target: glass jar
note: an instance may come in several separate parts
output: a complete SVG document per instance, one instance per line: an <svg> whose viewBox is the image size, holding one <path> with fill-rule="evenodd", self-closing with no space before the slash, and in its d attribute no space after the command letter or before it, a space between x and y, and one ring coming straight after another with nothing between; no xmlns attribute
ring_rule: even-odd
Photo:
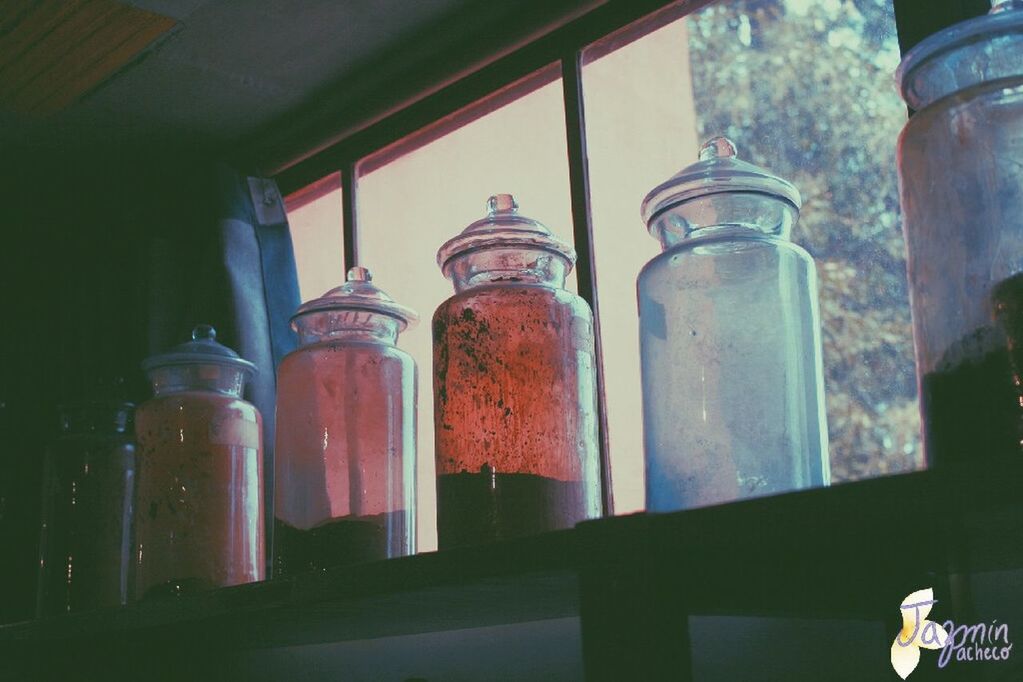
<svg viewBox="0 0 1023 682"><path fill-rule="evenodd" d="M70 611L122 605L128 601L131 575L133 508L135 476L135 454L132 404L95 402L61 407L60 432L48 453L44 486L43 532L41 536L38 615L52 615Z"/></svg>
<svg viewBox="0 0 1023 682"><path fill-rule="evenodd" d="M456 294L440 305L433 318L435 424L439 546L443 548L487 542L569 527L601 512L593 322L588 303L563 287L575 259L574 250L537 221L519 215L514 199L505 193L488 199L487 215L441 246L437 257L441 270L453 283Z"/></svg>
<svg viewBox="0 0 1023 682"><path fill-rule="evenodd" d="M299 307L291 322L299 337L299 348L284 358L279 369L275 461L275 576L338 565L408 555L415 552L416 420L417 375L413 357L395 346L399 333L419 318L412 310L399 305L372 283L369 270L357 266L349 271L346 283Z"/></svg>
<svg viewBox="0 0 1023 682"><path fill-rule="evenodd" d="M1022 455L1023 442L1023 172L1023 1L997 5L990 14L955 25L921 42L908 53L897 71L904 99L916 112L908 121L899 139L898 165L905 237L926 458L930 466Z"/></svg>
<svg viewBox="0 0 1023 682"><path fill-rule="evenodd" d="M138 482L136 508L136 598L171 595L261 580L265 577L262 476L262 419L256 407L241 398L246 378L255 373L256 367L216 341L215 329L201 324L192 331L192 341L177 346L168 353L149 358L142 364L153 386L154 397L140 405L136 414Z"/></svg>
<svg viewBox="0 0 1023 682"><path fill-rule="evenodd" d="M660 241L663 252L646 264L638 277L647 510L653 511L679 510L828 484L829 470L816 274L811 256L788 239L802 201L795 186L737 158L735 144L720 136L701 147L700 160L648 193L641 211L650 233Z"/></svg>

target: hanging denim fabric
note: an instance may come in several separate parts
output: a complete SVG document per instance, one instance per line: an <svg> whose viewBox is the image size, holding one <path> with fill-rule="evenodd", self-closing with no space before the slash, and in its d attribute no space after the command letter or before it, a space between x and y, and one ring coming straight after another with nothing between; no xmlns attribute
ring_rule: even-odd
<svg viewBox="0 0 1023 682"><path fill-rule="evenodd" d="M155 353L179 342L180 330L202 322L215 325L220 339L260 370L246 387L245 398L263 414L263 452L265 519L267 556L271 556L273 507L273 448L275 428L276 367L283 357L297 346L294 334L289 325L290 316L300 303L295 261L283 200L274 180L244 177L228 167L217 167L212 175L203 173L182 180L189 207L178 206L178 213L188 213L187 223L174 230L162 229L149 244L149 353Z"/></svg>

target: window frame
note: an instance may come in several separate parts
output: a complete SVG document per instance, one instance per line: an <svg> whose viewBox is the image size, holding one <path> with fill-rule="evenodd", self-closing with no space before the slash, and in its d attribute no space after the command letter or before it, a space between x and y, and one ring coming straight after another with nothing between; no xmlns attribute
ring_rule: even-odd
<svg viewBox="0 0 1023 682"><path fill-rule="evenodd" d="M605 516L613 513L604 391L604 371L597 297L597 275L594 261L582 83L583 52L592 44L613 36L607 49L619 48L668 23L721 0L608 0L585 14L537 38L451 84L422 97L312 155L305 155L306 150L295 150L299 160L274 176L284 195L296 194L339 173L342 191L342 230L345 264L359 264L357 165L364 159L380 152L422 129L435 124L484 99L495 96L555 62L560 64L564 103L573 231L577 253L576 271L579 295L593 308L595 326L599 440ZM987 12L989 0L953 0L937 12L916 0L893 0L897 37L903 55L924 37L955 23ZM431 91L429 83L422 83L421 93Z"/></svg>

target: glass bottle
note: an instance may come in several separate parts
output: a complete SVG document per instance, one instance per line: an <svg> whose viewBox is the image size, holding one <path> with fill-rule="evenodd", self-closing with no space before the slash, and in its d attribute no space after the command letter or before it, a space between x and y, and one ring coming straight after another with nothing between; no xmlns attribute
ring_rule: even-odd
<svg viewBox="0 0 1023 682"><path fill-rule="evenodd" d="M899 138L898 164L904 232L908 254L908 270L926 457L930 466L1022 455L1023 445L1023 235L1023 1L1000 3L989 14L957 24L924 40L907 53L897 72L904 99L915 111Z"/></svg>
<svg viewBox="0 0 1023 682"><path fill-rule="evenodd" d="M133 509L135 476L135 451L133 431L133 404L94 402L61 407L60 432L47 455L40 561L38 612L43 615L127 604L131 575Z"/></svg>
<svg viewBox="0 0 1023 682"><path fill-rule="evenodd" d="M348 271L346 283L299 307L291 323L298 333L300 347L284 358L279 369L275 461L275 577L330 566L408 555L415 552L416 420L417 379L414 358L395 346L399 333L419 319L413 311L398 304L372 283L369 270L357 266Z"/></svg>
<svg viewBox="0 0 1023 682"><path fill-rule="evenodd" d="M572 247L556 238L543 224L518 214L518 206L509 194L490 197L486 216L440 247L437 260L445 276L452 280L456 294L440 305L433 318L435 424L439 544L441 548L493 541L567 527L601 513L593 323L588 303L563 287L576 257Z"/></svg>
<svg viewBox="0 0 1023 682"><path fill-rule="evenodd" d="M828 484L829 470L816 274L811 256L788 239L802 201L795 186L737 158L735 144L720 136L701 147L700 160L648 193L641 211L650 233L660 241L663 252L646 264L638 277L647 509L652 512L684 509Z"/></svg>
<svg viewBox="0 0 1023 682"><path fill-rule="evenodd" d="M262 419L256 407L241 398L246 378L255 373L256 367L216 341L215 329L201 324L192 331L192 341L177 346L168 353L148 358L142 365L153 385L154 397L139 406L136 415L137 467L135 597L174 595L261 580L265 577L262 476Z"/></svg>

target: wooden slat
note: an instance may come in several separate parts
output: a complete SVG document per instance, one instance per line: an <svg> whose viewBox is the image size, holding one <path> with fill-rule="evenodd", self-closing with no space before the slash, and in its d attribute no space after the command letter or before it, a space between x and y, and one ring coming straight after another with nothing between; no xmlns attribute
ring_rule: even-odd
<svg viewBox="0 0 1023 682"><path fill-rule="evenodd" d="M44 80L49 86L47 96L32 100L30 106L33 111L48 112L60 110L129 63L151 43L174 25L174 21L154 14L148 17L128 16L127 20L121 19L115 27L108 27L94 35L75 58L83 66L64 71L56 66Z"/></svg>
<svg viewBox="0 0 1023 682"><path fill-rule="evenodd" d="M76 12L81 0L42 0L29 4L27 8L20 2L9 5L5 3L0 4L3 9L0 19L4 26L3 35L0 39L0 76L6 78L8 73L17 67L19 59L46 35Z"/></svg>
<svg viewBox="0 0 1023 682"><path fill-rule="evenodd" d="M124 67L157 38L176 26L173 19L109 0L43 0L26 9L26 2L19 0L0 4L0 106L24 113L47 114L64 108Z"/></svg>
<svg viewBox="0 0 1023 682"><path fill-rule="evenodd" d="M7 0L4 5L2 14L0 12L0 40L12 33L16 27L20 26L29 13L33 11L39 3L38 0Z"/></svg>
<svg viewBox="0 0 1023 682"><path fill-rule="evenodd" d="M83 36L87 36L111 23L117 11L116 6L89 3L84 5L81 1L67 4L75 9L63 14L60 21L49 26L45 32L37 32L34 42L26 47L3 70L0 82L0 100L19 102L19 93L31 88L32 84L49 71L61 68L79 68L74 59L80 56L80 48Z"/></svg>

